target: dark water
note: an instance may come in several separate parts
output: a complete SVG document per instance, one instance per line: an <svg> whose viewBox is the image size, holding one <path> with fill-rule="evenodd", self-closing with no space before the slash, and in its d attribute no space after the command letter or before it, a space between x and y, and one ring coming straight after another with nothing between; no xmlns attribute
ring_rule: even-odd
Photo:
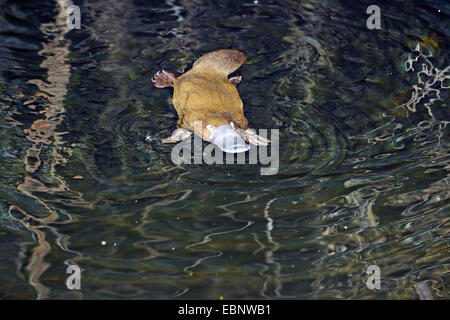
<svg viewBox="0 0 450 320"><path fill-rule="evenodd" d="M131 0L74 2L81 7L82 29L68 31L66 24L67 0L17 2L0 0L0 298L117 299L203 298L208 299L275 298L318 299L419 299L414 285L424 280L435 299L449 299L450 277L449 231L450 163L449 147L450 11L447 1L393 1L385 2L339 1L157 1ZM179 74L188 69L199 54L219 48L236 48L246 50L250 59L236 74L244 76L239 88L248 120L256 128L280 129L280 167L277 175L261 176L258 165L174 165L170 158L171 146L159 143L175 129L177 117L170 103L171 90L153 88L149 79L161 68ZM67 265L76 264L82 269L81 290L67 290ZM368 4L378 4L381 9L381 30L369 30L366 26ZM368 266L377 264L381 271L381 290L370 290L366 284Z"/></svg>

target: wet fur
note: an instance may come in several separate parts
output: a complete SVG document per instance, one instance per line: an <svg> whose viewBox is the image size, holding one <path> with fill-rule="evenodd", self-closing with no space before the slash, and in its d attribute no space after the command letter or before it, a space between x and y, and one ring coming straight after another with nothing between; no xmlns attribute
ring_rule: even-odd
<svg viewBox="0 0 450 320"><path fill-rule="evenodd" d="M222 125L228 125L233 121L237 128L247 129L248 123L244 115L243 104L236 87L228 78L228 75L238 69L246 60L246 55L243 51L228 49L224 49L208 53L199 58L194 64L192 69L174 80L173 85L174 89L174 93L172 101L179 117L178 124L178 128L185 128L201 136L206 140L210 140L209 135L205 127L208 124L218 127ZM199 133L194 126L194 121L202 121L203 127Z"/></svg>

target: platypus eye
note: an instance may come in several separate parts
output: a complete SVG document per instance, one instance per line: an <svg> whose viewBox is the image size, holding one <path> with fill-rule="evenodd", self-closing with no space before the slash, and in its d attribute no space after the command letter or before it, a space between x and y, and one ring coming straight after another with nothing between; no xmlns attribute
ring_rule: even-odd
<svg viewBox="0 0 450 320"><path fill-rule="evenodd" d="M213 135L217 132L217 128L211 125L207 125L206 128L206 129L210 131L211 135Z"/></svg>

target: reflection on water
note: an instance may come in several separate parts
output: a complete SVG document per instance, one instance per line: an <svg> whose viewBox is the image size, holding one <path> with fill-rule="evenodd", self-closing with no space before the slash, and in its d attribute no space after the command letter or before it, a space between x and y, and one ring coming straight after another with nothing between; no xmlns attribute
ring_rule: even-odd
<svg viewBox="0 0 450 320"><path fill-rule="evenodd" d="M32 254L26 268L29 273L29 283L36 289L38 300L47 298L50 290L40 282L40 278L50 265L45 260L46 255L51 251L51 247L46 238L46 229L51 232L58 238L57 243L63 250L67 250L67 238L59 233L55 227L48 226L58 221L59 215L56 210L47 205L34 194L43 192L51 194L56 194L70 189L64 179L56 174L56 166L64 165L67 161L65 154L70 158L70 148L65 148L63 138L64 132L58 132L57 128L64 119L64 97L67 92L67 86L70 74L70 66L67 62L68 48L69 43L63 37L68 30L65 25L67 1L61 0L58 4L58 12L55 22L41 24L40 31L51 39L48 43L43 43L43 49L37 53L45 58L40 66L48 71L46 81L40 79L28 81L38 87L39 97L44 97L48 102L39 113L43 116L32 123L29 129L25 129L26 139L32 142L32 146L26 150L26 154L24 158L25 171L31 175L25 175L24 182L18 185L17 189L29 197L33 198L47 209L49 214L38 218L16 207L10 207L10 215L12 210L22 213L22 217L18 218L12 215L14 219L20 220L24 227L30 230L35 236L37 244L32 250ZM41 181L33 176L42 164L41 155L44 152L51 154L51 159L48 164L50 167L48 171L51 181ZM33 110L37 107L33 104L35 100L33 98L23 103ZM35 220L32 226L28 220ZM71 219L70 214L66 215Z"/></svg>
<svg viewBox="0 0 450 320"><path fill-rule="evenodd" d="M434 299L448 298L449 276L449 118L448 4L436 1L382 5L382 30L367 30L365 1L212 1L205 5L203 1L85 1L81 4L82 23L81 30L66 30L66 9L72 2L50 0L38 5L4 2L0 16L0 138L0 297L37 299L56 298L194 298L367 299L371 298L414 299L431 293ZM249 121L256 128L278 128L280 132L280 170L276 176L259 176L259 167L252 165L195 165L175 166L170 159L171 147L160 143L176 127L176 115L169 101L170 90L154 90L149 79L160 68L180 73L188 69L196 57L209 50L229 47L245 49L250 59L238 72L245 79L238 85ZM77 264L82 268L81 291L69 291L65 285L67 264ZM366 269L377 264L382 271L381 290L368 290Z"/></svg>
<svg viewBox="0 0 450 320"><path fill-rule="evenodd" d="M431 118L434 118L431 107L434 102L441 100L440 94L440 90L450 88L450 86L446 84L450 79L450 65L441 70L437 69L428 58L432 57L431 53L425 55L422 51L427 49L418 44L414 50L415 57L409 56L405 63L405 69L408 71L415 71L415 68L422 68L417 71L417 84L413 86L413 91L411 95L411 99L407 102L398 107L405 107L410 111L415 112L417 111L416 106L424 99L428 98L428 101L424 104ZM445 126L448 122L444 122Z"/></svg>

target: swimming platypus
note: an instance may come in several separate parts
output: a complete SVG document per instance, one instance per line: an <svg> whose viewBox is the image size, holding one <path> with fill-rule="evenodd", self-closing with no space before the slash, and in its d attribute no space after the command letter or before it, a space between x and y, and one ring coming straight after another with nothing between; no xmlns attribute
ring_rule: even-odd
<svg viewBox="0 0 450 320"><path fill-rule="evenodd" d="M243 109L243 103L235 86L241 81L242 76L228 78L228 75L238 69L248 59L244 51L230 49L222 49L206 53L195 61L191 70L178 77L171 73L162 70L155 75L152 81L157 88L174 87L174 92L172 102L178 114L178 121L177 128L170 137L162 140L163 143L175 143L189 137L193 133L199 136L204 140L215 143L222 150L226 152L241 152L249 149L248 145L243 141L247 141L254 145L261 146L267 146L270 141L256 134L255 130L249 128Z"/></svg>

